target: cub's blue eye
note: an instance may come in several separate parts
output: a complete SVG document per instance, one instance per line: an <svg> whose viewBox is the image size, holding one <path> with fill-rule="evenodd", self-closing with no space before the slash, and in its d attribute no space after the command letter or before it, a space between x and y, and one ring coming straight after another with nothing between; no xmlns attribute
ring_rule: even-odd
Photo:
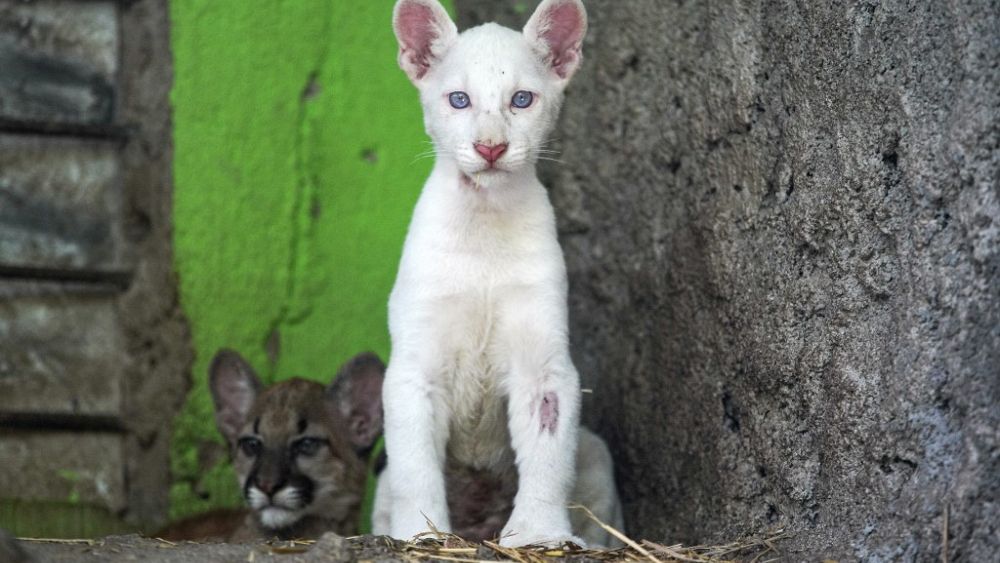
<svg viewBox="0 0 1000 563"><path fill-rule="evenodd" d="M292 450L295 455L311 456L316 454L320 448L322 446L326 443L325 441L317 438L306 437L296 441L292 445Z"/></svg>
<svg viewBox="0 0 1000 563"><path fill-rule="evenodd" d="M256 457L260 452L262 448L262 444L259 439L252 437L241 437L238 442L238 446L247 457Z"/></svg>
<svg viewBox="0 0 1000 563"><path fill-rule="evenodd" d="M533 93L526 91L517 91L513 96L511 102L512 106L519 108L527 108L532 104L533 100Z"/></svg>
<svg viewBox="0 0 1000 563"><path fill-rule="evenodd" d="M463 109L469 106L470 100L468 96L465 92L457 91L458 92L453 92L449 95L449 99L451 106L457 109Z"/></svg>

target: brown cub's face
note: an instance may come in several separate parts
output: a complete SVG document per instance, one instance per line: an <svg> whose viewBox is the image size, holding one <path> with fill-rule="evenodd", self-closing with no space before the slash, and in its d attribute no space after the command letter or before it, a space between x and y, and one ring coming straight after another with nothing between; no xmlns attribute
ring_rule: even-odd
<svg viewBox="0 0 1000 563"><path fill-rule="evenodd" d="M361 354L345 364L329 387L299 378L286 380L261 391L260 382L250 366L235 352L223 350L216 355L210 369L210 384L216 411L217 426L232 448L233 463L244 497L264 528L275 530L288 529L310 516L347 523L356 517L364 490L366 464L363 458L381 432L382 416L380 393L372 394L369 390L380 389L385 366L374 354Z"/></svg>

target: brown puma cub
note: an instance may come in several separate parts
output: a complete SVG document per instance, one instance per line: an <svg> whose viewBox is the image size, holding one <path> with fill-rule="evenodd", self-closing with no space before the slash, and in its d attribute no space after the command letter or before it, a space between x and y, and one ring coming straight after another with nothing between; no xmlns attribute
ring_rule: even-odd
<svg viewBox="0 0 1000 563"><path fill-rule="evenodd" d="M240 515L217 513L232 524L212 522L215 528L209 535L229 541L245 541L277 537L281 539L315 538L328 531L350 536L357 532L360 506L364 493L367 456L382 430L381 389L385 366L373 353L360 354L345 364L328 387L298 377L277 383L264 390L250 365L235 351L220 350L210 365L210 388L214 403L217 426L231 448L233 464L243 496L250 508ZM185 540L198 533L187 532Z"/></svg>

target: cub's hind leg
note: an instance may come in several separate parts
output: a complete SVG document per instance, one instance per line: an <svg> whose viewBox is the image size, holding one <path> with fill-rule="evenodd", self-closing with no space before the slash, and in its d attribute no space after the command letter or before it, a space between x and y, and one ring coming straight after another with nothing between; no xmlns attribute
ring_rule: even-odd
<svg viewBox="0 0 1000 563"><path fill-rule="evenodd" d="M377 482L374 499L372 515L372 533L376 535L389 535L391 532L391 499L389 487L388 470L387 468L380 477Z"/></svg>
<svg viewBox="0 0 1000 563"><path fill-rule="evenodd" d="M613 459L604 441L598 436L582 426L579 431L579 442L576 460L577 476L571 499L572 503L586 507L602 522L624 532L621 506L614 479ZM572 509L570 515L574 533L578 535L592 547L619 547L621 543L584 512L579 509Z"/></svg>

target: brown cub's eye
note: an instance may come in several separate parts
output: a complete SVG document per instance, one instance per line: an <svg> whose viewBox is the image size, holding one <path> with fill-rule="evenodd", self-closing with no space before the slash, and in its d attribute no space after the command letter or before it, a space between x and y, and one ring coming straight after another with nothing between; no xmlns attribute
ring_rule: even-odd
<svg viewBox="0 0 1000 563"><path fill-rule="evenodd" d="M241 451L248 457L255 457L259 454L262 447L262 443L259 439L252 437L244 437L239 439L238 444Z"/></svg>
<svg viewBox="0 0 1000 563"><path fill-rule="evenodd" d="M313 438L303 438L298 440L292 444L292 450L294 455L299 455L310 456L315 455L324 443L324 440Z"/></svg>

